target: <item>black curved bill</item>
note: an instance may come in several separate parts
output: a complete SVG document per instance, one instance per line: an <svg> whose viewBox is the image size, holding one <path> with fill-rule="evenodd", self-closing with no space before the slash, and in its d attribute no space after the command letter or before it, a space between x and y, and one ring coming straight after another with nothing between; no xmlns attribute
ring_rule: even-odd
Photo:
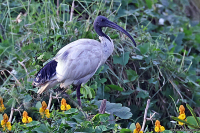
<svg viewBox="0 0 200 133"><path fill-rule="evenodd" d="M113 28L122 32L125 34L131 39L135 46L136 46L136 43L130 34L125 30L121 27L114 23L110 21L107 21L106 23L106 27L108 27Z"/></svg>

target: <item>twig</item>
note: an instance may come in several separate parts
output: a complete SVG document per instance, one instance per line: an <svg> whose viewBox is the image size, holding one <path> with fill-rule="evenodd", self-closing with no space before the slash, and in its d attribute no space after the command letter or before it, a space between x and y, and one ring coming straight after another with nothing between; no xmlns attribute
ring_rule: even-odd
<svg viewBox="0 0 200 133"><path fill-rule="evenodd" d="M72 21L74 9L74 0L73 0L71 9L70 16L70 23Z"/></svg>
<svg viewBox="0 0 200 133"><path fill-rule="evenodd" d="M143 122L141 131L144 131L145 124L146 122L147 113L149 106L150 102L150 98L149 100L148 98L147 103L145 110Z"/></svg>
<svg viewBox="0 0 200 133"><path fill-rule="evenodd" d="M59 0L57 0L57 15L59 18Z"/></svg>
<svg viewBox="0 0 200 133"><path fill-rule="evenodd" d="M104 99L103 98L99 111L100 114L104 114L105 113L106 105L106 101L108 100Z"/></svg>
<svg viewBox="0 0 200 133"><path fill-rule="evenodd" d="M50 96L47 109L50 110L50 108L52 100L52 93L51 91Z"/></svg>
<svg viewBox="0 0 200 133"><path fill-rule="evenodd" d="M150 113L150 118L146 118L146 120L148 120L152 122L153 125L153 122L154 118L153 117L156 113L155 111L152 116Z"/></svg>
<svg viewBox="0 0 200 133"><path fill-rule="evenodd" d="M24 64L23 65L23 60L22 62L18 61L19 64L23 66L28 77L29 77L28 72Z"/></svg>
<svg viewBox="0 0 200 133"><path fill-rule="evenodd" d="M11 122L13 116L14 110L14 108L12 106L10 116L8 121Z"/></svg>
<svg viewBox="0 0 200 133"><path fill-rule="evenodd" d="M19 81L9 70L5 69L0 71L3 72L5 75L4 71L6 71L11 75L12 75L19 85L19 86L23 87Z"/></svg>

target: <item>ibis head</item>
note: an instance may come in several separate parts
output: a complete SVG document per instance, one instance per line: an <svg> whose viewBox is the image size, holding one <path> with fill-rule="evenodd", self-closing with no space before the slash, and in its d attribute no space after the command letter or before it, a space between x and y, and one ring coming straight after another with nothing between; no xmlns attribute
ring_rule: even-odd
<svg viewBox="0 0 200 133"><path fill-rule="evenodd" d="M125 30L121 27L114 23L108 20L109 19L103 16L99 16L95 19L94 24L94 28L97 34L100 36L106 37L109 41L110 39L106 34L102 32L102 27L108 27L113 28L122 32L125 34L131 39L135 46L136 46L136 44L134 40L130 34Z"/></svg>

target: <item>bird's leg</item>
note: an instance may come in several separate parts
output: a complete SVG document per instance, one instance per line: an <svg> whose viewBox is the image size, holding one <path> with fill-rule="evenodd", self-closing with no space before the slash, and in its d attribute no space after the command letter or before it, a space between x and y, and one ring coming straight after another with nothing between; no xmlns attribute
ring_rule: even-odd
<svg viewBox="0 0 200 133"><path fill-rule="evenodd" d="M77 98L79 106L82 108L81 103L80 97L81 93L80 95L80 90L81 84L77 86L76 93Z"/></svg>

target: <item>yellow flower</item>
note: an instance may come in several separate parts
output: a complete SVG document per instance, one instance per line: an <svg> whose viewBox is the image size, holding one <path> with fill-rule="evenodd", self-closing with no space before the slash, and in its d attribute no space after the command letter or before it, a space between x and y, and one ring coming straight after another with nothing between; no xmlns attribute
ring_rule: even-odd
<svg viewBox="0 0 200 133"><path fill-rule="evenodd" d="M185 109L183 105L180 105L179 110L180 111L179 114L178 118L182 120L186 119L185 110ZM183 123L179 121L178 120L179 125L183 125L185 123Z"/></svg>
<svg viewBox="0 0 200 133"><path fill-rule="evenodd" d="M155 126L155 130L154 128L155 132L159 132L159 127L157 126Z"/></svg>
<svg viewBox="0 0 200 133"><path fill-rule="evenodd" d="M7 128L10 132L12 127L10 122L7 122Z"/></svg>
<svg viewBox="0 0 200 133"><path fill-rule="evenodd" d="M11 130L12 127L10 122L8 122L8 117L6 113L3 115L3 121L2 119L1 124L3 128L4 131L6 128L6 126L8 130Z"/></svg>
<svg viewBox="0 0 200 133"><path fill-rule="evenodd" d="M66 110L72 109L71 108L71 107L68 103L66 106Z"/></svg>
<svg viewBox="0 0 200 133"><path fill-rule="evenodd" d="M7 127L8 130L11 131L12 127L13 126L11 126Z"/></svg>
<svg viewBox="0 0 200 133"><path fill-rule="evenodd" d="M66 100L63 98L62 97L61 104L62 105L66 105Z"/></svg>
<svg viewBox="0 0 200 133"><path fill-rule="evenodd" d="M3 115L3 120L6 122L4 123L8 122L8 117L6 113Z"/></svg>
<svg viewBox="0 0 200 133"><path fill-rule="evenodd" d="M32 122L32 118L30 117L28 117L28 121L29 123Z"/></svg>
<svg viewBox="0 0 200 133"><path fill-rule="evenodd" d="M135 128L133 133L138 133L136 129Z"/></svg>
<svg viewBox="0 0 200 133"><path fill-rule="evenodd" d="M25 117L23 117L22 120L23 123L27 123L27 118Z"/></svg>
<svg viewBox="0 0 200 133"><path fill-rule="evenodd" d="M179 123L178 121L179 125L181 125L185 124L179 121Z"/></svg>
<svg viewBox="0 0 200 133"><path fill-rule="evenodd" d="M141 130L141 126L137 121L136 126L136 130L139 132Z"/></svg>
<svg viewBox="0 0 200 133"><path fill-rule="evenodd" d="M47 108L45 111L45 114L48 114L49 112L49 110Z"/></svg>
<svg viewBox="0 0 200 133"><path fill-rule="evenodd" d="M183 105L180 105L179 109L180 113L180 114L184 114L185 113L185 109Z"/></svg>
<svg viewBox="0 0 200 133"><path fill-rule="evenodd" d="M22 122L24 123L28 123L32 121L32 118L27 115L29 114L25 111L24 110L23 115Z"/></svg>
<svg viewBox="0 0 200 133"><path fill-rule="evenodd" d="M0 102L1 106L3 103L3 99L4 98L0 97Z"/></svg>
<svg viewBox="0 0 200 133"><path fill-rule="evenodd" d="M23 117L26 118L28 118L28 114L25 110L23 113Z"/></svg>
<svg viewBox="0 0 200 133"><path fill-rule="evenodd" d="M1 120L1 124L2 126L6 124L4 120Z"/></svg>
<svg viewBox="0 0 200 133"><path fill-rule="evenodd" d="M45 101L44 102L43 100L42 105L43 110L45 110L47 107L47 105Z"/></svg>
<svg viewBox="0 0 200 133"><path fill-rule="evenodd" d="M0 105L1 103L0 108L0 112L5 112L3 111L7 108L5 108L3 103L3 99L4 98L0 97Z"/></svg>
<svg viewBox="0 0 200 133"><path fill-rule="evenodd" d="M50 118L50 114L48 109L46 109L45 112L46 117L49 118Z"/></svg>
<svg viewBox="0 0 200 133"><path fill-rule="evenodd" d="M50 118L50 113L47 113L46 116L48 118Z"/></svg>
<svg viewBox="0 0 200 133"><path fill-rule="evenodd" d="M45 114L47 118L51 118L50 117L49 109L45 109L47 108L47 105L45 101L43 101L42 104L42 106L39 111L41 115L42 119L44 117L44 113Z"/></svg>
<svg viewBox="0 0 200 133"><path fill-rule="evenodd" d="M63 111L71 109L71 106L68 104L67 104L65 99L63 98L62 97L60 109Z"/></svg>
<svg viewBox="0 0 200 133"><path fill-rule="evenodd" d="M155 129L154 127L155 132L163 132L165 130L164 126L162 126L160 125L160 121L158 120L156 120L155 125Z"/></svg>
<svg viewBox="0 0 200 133"><path fill-rule="evenodd" d="M160 132L163 132L165 130L164 126L161 126L160 128Z"/></svg>
<svg viewBox="0 0 200 133"><path fill-rule="evenodd" d="M65 105L61 105L60 109L61 107L61 111L62 109L64 112L65 108Z"/></svg>
<svg viewBox="0 0 200 133"><path fill-rule="evenodd" d="M160 126L160 121L158 120L156 120L155 125L156 126L160 128L161 124Z"/></svg>
<svg viewBox="0 0 200 133"><path fill-rule="evenodd" d="M142 133L144 132L139 130L141 130L141 126L137 121L136 125L136 129L134 129L133 133Z"/></svg>
<svg viewBox="0 0 200 133"><path fill-rule="evenodd" d="M185 112L184 114L180 114L178 117L179 119L184 120L186 117Z"/></svg>
<svg viewBox="0 0 200 133"><path fill-rule="evenodd" d="M39 110L40 113L44 112L44 109L41 107Z"/></svg>

